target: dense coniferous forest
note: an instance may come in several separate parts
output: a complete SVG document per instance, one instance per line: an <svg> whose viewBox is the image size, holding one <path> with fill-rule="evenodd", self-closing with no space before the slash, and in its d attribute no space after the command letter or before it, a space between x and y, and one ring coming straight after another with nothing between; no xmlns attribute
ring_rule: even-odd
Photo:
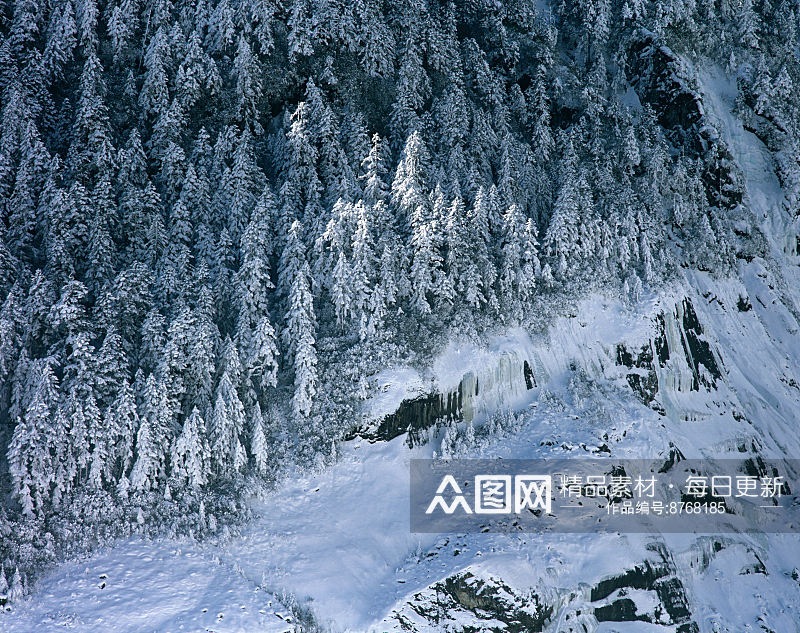
<svg viewBox="0 0 800 633"><path fill-rule="evenodd" d="M366 0L20 0L0 3L0 561L6 564L0 580L21 594L27 571L108 536L164 527L201 536L244 513L239 500L245 487L275 480L286 465L319 466L336 458L336 443L359 426L359 405L372 389L369 376L398 359L423 362L452 336L480 337L498 326L538 327L590 288L619 292L632 302L689 266L721 275L765 247L749 213L740 170L695 98L698 92L681 60L690 60L736 86L738 115L767 143L792 206L800 193L797 22L796 0L587 0L555 3L411 0L395 3Z"/></svg>

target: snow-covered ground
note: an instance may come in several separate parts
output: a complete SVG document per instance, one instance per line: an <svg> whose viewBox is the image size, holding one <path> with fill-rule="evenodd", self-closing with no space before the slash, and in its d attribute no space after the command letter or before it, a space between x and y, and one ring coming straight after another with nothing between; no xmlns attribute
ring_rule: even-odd
<svg viewBox="0 0 800 633"><path fill-rule="evenodd" d="M193 631L236 632L276 632L291 630L291 626L284 619L292 615L269 595L230 566L219 560L217 552L205 550L190 541L146 541L135 539L124 541L85 560L66 564L46 576L39 582L34 595L8 612L0 615L0 630L10 633L54 632L67 630L128 633Z"/></svg>
<svg viewBox="0 0 800 633"><path fill-rule="evenodd" d="M553 629L571 613L586 612L587 588L605 577L633 568L648 556L648 545L659 541L669 548L701 631L756 631L761 617L780 633L798 630L800 587L791 573L800 563L800 537L785 535L731 543L703 567L697 563L699 543L693 536L484 534L452 535L416 535L409 531L408 460L431 456L433 445L409 449L401 436L390 442L351 441L343 447L340 461L330 469L293 479L271 495L251 501L259 517L239 534L216 546L168 541L125 541L82 562L67 564L42 578L34 595L2 617L3 630L10 633L72 629L83 631L274 631L289 630L288 611L274 596L287 591L333 631L391 630L410 620L418 630L436 630L410 606L435 584L464 570L482 578L495 578L523 593L534 588L559 607L552 618ZM606 443L617 457L652 457L665 452L671 440L688 456L723 455L743 441L756 438L765 451L799 454L791 429L800 415L800 392L780 377L800 376L800 352L793 315L776 303L762 265L755 261L742 269L742 281L713 281L699 274L691 278L692 298L708 339L719 352L727 374L716 391L684 392L678 380L663 395L672 402L666 417L643 405L626 386L623 369L614 364L615 344L623 342L634 350L654 334L653 315L673 309L678 295L650 299L633 311L600 296L588 299L574 317L558 319L548 337L526 342L525 355L535 355L546 382L530 392L519 429L479 454L508 458L583 455ZM594 383L589 394L573 393L568 385L571 361ZM642 623L599 625L598 631L663 631L672 629ZM496 354L481 349L481 363L503 362L508 349L500 345ZM731 312L739 295L750 295L754 308L746 313ZM754 559L755 551L767 574L743 572ZM652 597L645 591L635 602L644 611ZM733 406L746 412L749 423L731 416Z"/></svg>
<svg viewBox="0 0 800 633"><path fill-rule="evenodd" d="M413 457L430 457L434 445L409 449L402 437L386 443L355 440L344 446L340 461L330 469L293 479L270 496L251 500L258 519L221 545L202 547L185 542L128 540L83 562L66 564L42 579L34 596L3 617L3 629L12 632L73 629L86 631L199 631L278 631L288 629L286 610L273 597L285 590L313 610L320 622L335 632L396 629L401 618L414 620L419 631L429 626L410 605L432 585L463 570L482 578L496 578L522 592L534 588L561 608L553 615L553 627L588 601L585 589L603 578L631 568L647 558L651 542L663 542L671 552L701 631L754 631L763 616L775 631L796 631L800 616L800 586L791 576L795 565L800 565L800 538L789 534L731 543L701 569L698 540L693 536L481 534L455 535L416 535L409 532L408 461ZM653 315L674 305L675 298L651 299L634 312L599 296L587 301L575 317L559 319L546 339L532 341L525 354L537 354L550 380L532 391L519 429L479 455L518 458L585 454L605 442L618 458L662 455L671 440L686 453L721 455L748 434L759 437L767 449L776 447L800 412L800 391L781 382L778 375L800 375L800 350L792 350L792 314L765 308L731 318L729 310L740 293L769 298L755 262L743 270L743 282L713 282L699 275L692 279L695 304L709 340L719 348L727 380L713 393L673 391L674 410L666 417L637 401L613 362L614 345L622 340L634 348L653 334ZM571 360L602 388L584 398L572 394L567 384ZM602 625L596 631L663 631L672 629L641 623ZM733 419L729 411L733 400L746 411L753 424ZM753 560L755 551L768 575L742 572ZM682 419L678 405L704 411L702 418ZM481 363L503 358L506 348L494 355L482 350ZM653 597L645 591L635 602L643 610ZM717 300L702 299L711 287Z"/></svg>
<svg viewBox="0 0 800 633"><path fill-rule="evenodd" d="M410 449L402 437L389 442L350 441L343 447L340 462L320 473L308 473L251 502L258 517L240 533L215 546L171 541L125 541L84 561L67 564L42 577L34 594L0 618L0 630L15 633L35 631L282 631L291 629L288 610L275 597L285 591L313 611L320 623L334 631L444 630L445 624L468 623L474 612L450 612L451 621L432 624L424 609L438 599L436 584L462 572L518 596L533 591L553 608L546 631L661 632L680 630L667 621L652 590L619 590L599 599L589 591L602 579L630 570L665 550L661 561L681 584L680 594L700 632L800 631L800 535L725 536L714 541L698 535L553 535L517 534L417 535L409 531L408 463L411 458L431 456L434 444ZM730 115L731 86L701 74L706 103L743 170L753 211L773 246L773 260L742 262L737 279L717 280L692 272L669 292L647 297L633 309L607 297L591 296L570 316L557 319L547 336L532 338L518 330L498 339L487 349L453 343L433 365L429 378L410 367L391 368L379 377L380 392L366 410L376 416L392 411L404 399L425 392L431 384L452 391L469 371L484 380L480 412L507 405L522 409L519 428L478 454L508 458L585 455L605 443L617 458L642 458L665 454L672 442L688 457L731 455L743 445L765 454L799 457L800 359L798 271L793 256L782 249L790 226L765 148ZM692 302L706 340L722 365L722 378L713 389L692 390L686 379L689 366L675 355L657 371L662 413L644 405L626 385L626 369L615 362L618 343L633 351L652 343L659 315L664 315L667 341L676 349L681 345L680 305L686 297ZM630 598L653 622L598 622L591 609ZM530 391L520 383L519 363L529 360L538 386ZM578 372L590 383L588 394L569 385Z"/></svg>

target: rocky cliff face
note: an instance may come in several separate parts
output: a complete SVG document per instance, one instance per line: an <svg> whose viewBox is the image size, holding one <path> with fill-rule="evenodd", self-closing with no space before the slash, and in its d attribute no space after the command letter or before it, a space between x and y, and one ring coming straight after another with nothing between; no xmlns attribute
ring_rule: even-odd
<svg viewBox="0 0 800 633"><path fill-rule="evenodd" d="M658 41L654 34L645 30L640 30L628 53L629 78L641 102L652 107L659 123L674 146L680 148L690 156L700 159L704 166L702 176L709 204L730 210L735 208L742 203L745 191L742 173L723 138L707 117L702 95L698 89L696 79L685 61L668 47Z"/></svg>
<svg viewBox="0 0 800 633"><path fill-rule="evenodd" d="M800 327L797 290L788 284L796 272L773 258L740 262L736 275L722 280L691 271L672 289L631 309L609 299L594 298L581 305L574 315L556 320L546 336L519 341L514 354L507 349L481 355L480 367L467 367L455 388L405 403L377 427L383 430L394 424L391 436L429 427L449 416L479 426L493 408L515 405L530 422L500 453L506 457L581 454L600 444L609 457L659 455L667 469L686 457L745 458L753 474L765 473L763 457L800 455L800 437L796 432L800 411ZM429 549L409 567L430 569L432 579L397 601L376 630L411 631L547 631L566 633L625 630L625 626L666 633L689 633L743 630L744 623L756 623L766 631L795 631L798 614L785 601L800 605L800 588L793 567L798 545L797 536L685 535L603 537L594 535L543 536L521 534L486 541L487 535L453 535ZM578 376L589 394L584 404L568 394ZM423 401L439 403L424 417L414 416ZM541 412L553 398L561 402L552 413ZM728 601L733 593L749 597ZM790 597L773 600L771 592ZM419 439L436 436L417 432Z"/></svg>
<svg viewBox="0 0 800 633"><path fill-rule="evenodd" d="M690 299L685 298L675 304L673 310L660 312L654 319L654 335L638 350L630 350L623 344L617 344L617 365L629 369L626 379L631 388L645 404L665 413L668 405L676 415L673 403L675 399L673 394L714 390L722 375L718 354L707 340Z"/></svg>
<svg viewBox="0 0 800 633"><path fill-rule="evenodd" d="M557 631L565 633L592 633L603 623L638 623L653 625L649 630L660 630L678 633L699 633L698 625L692 618L689 599L669 550L663 543L654 542L647 546L645 558L637 565L591 583L583 583L571 588L558 588L542 585L527 590L511 586L501 578L478 570L468 569L449 576L410 596L405 603L394 609L384 622L394 630L419 631L448 630L452 631L506 633ZM714 540L709 550L715 554L725 547L722 540Z"/></svg>
<svg viewBox="0 0 800 633"><path fill-rule="evenodd" d="M480 424L487 415L501 409L527 406L540 391L564 380L567 374L580 370L597 379L617 380L622 376L630 389L646 405L663 414L686 419L693 414L681 404L681 394L706 393L716 390L718 382L724 379L725 366L715 345L706 334L690 297L684 297L667 303L637 325L649 335L642 341L629 341L630 335L625 333L626 340L617 342L596 340L588 347L583 347L579 338L571 338L570 331L586 329L580 320L588 315L562 320L561 325L564 329L548 341L536 345L529 341L518 349L493 354L481 368L466 371L452 390L430 393L401 401L396 410L364 430L363 435L374 440L389 440L408 432L415 442L421 437L421 431L451 420ZM746 311L752 308L747 297L740 297L734 310Z"/></svg>

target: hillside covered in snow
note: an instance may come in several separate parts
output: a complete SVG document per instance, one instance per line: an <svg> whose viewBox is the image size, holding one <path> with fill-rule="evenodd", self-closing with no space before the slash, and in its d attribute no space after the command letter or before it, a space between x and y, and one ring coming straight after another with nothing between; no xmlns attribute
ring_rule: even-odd
<svg viewBox="0 0 800 633"><path fill-rule="evenodd" d="M684 460L740 459L753 477L769 475L768 460L798 458L800 406L800 77L797 0L586 0L569 2L254 0L18 0L0 4L0 602L0 630L253 631L498 631L707 633L800 630L800 538L792 533L664 534L412 533L409 522L409 463L416 458L576 459L655 459L667 470Z"/></svg>

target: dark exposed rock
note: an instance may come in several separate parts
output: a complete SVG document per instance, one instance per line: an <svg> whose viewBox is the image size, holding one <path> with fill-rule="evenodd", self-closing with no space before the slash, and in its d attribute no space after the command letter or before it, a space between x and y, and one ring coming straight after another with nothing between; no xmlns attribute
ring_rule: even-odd
<svg viewBox="0 0 800 633"><path fill-rule="evenodd" d="M743 465L744 474L754 477L760 478L769 477L781 477L780 472L774 466L766 464L761 456L756 455L755 457L746 459ZM781 495L791 495L791 490L788 482L784 476L781 486Z"/></svg>
<svg viewBox="0 0 800 633"><path fill-rule="evenodd" d="M638 615L636 605L630 598L622 598L608 605L595 608L595 618L600 622L612 621L613 622L634 621L638 620L643 621L650 621L650 618L645 615Z"/></svg>
<svg viewBox="0 0 800 633"><path fill-rule="evenodd" d="M657 318L658 330L658 334L654 339L654 345L661 368L665 366L670 357L670 353L665 331L665 318L663 314L659 314Z"/></svg>
<svg viewBox="0 0 800 633"><path fill-rule="evenodd" d="M533 388L536 384L534 375L529 362L525 359L523 371L527 389L529 390ZM476 389L476 396L477 394L477 387Z"/></svg>
<svg viewBox="0 0 800 633"><path fill-rule="evenodd" d="M496 633L537 633L543 631L554 611L554 607L543 602L539 595L534 592L521 593L497 579L481 579L466 570L432 585L426 591L416 594L408 604L415 614L423 618L433 625L445 630L472 633L478 630ZM473 625L458 625L458 614L467 612L473 617L487 623L477 630ZM392 616L405 628L413 631L413 627L403 613L397 611Z"/></svg>
<svg viewBox="0 0 800 633"><path fill-rule="evenodd" d="M661 579L654 584L654 588L659 598L671 620L676 623L682 622L691 616L685 591L681 582L677 576Z"/></svg>
<svg viewBox="0 0 800 633"><path fill-rule="evenodd" d="M603 600L609 596L615 591L623 588L642 589L652 589L656 580L668 574L671 571L665 567L654 566L650 561L645 561L641 567L638 566L626 571L619 575L608 578L601 581L591 589L590 600L593 602Z"/></svg>
<svg viewBox="0 0 800 633"><path fill-rule="evenodd" d="M618 345L617 350L617 358L618 364L633 368L651 368L653 359L652 352L648 343L641 348L641 349L635 358L623 345Z"/></svg>
<svg viewBox="0 0 800 633"><path fill-rule="evenodd" d="M700 383L709 388L716 385L716 381L721 378L721 373L709 344L705 339L701 338L703 331L691 302L688 298L683 301L683 328L685 336L682 340L688 361L693 370L695 389L699 389ZM704 366L712 377L710 385L700 371L700 365Z"/></svg>
<svg viewBox="0 0 800 633"><path fill-rule="evenodd" d="M524 631L541 632L553 611L553 607L541 604L539 597L534 593L527 597L520 596L501 582L489 583L474 577L471 573L467 572L444 580L444 591L455 599L460 606L474 612L484 612L493 618L506 623L506 630L512 633ZM519 608L524 605L525 609Z"/></svg>
<svg viewBox="0 0 800 633"><path fill-rule="evenodd" d="M681 451L670 442L670 447L667 458L664 463L659 469L658 473L665 473L669 471L676 463L685 459L685 457Z"/></svg>
<svg viewBox="0 0 800 633"><path fill-rule="evenodd" d="M388 441L407 432L409 444L414 445L420 442L422 436L421 432L445 420L464 420L463 410L465 397L474 398L480 394L480 379L471 372L464 375L456 390L444 394L435 392L402 401L397 410L383 418L377 425L359 429L345 439L352 439L357 436L374 441ZM524 379L526 387L529 391L537 386L536 380L532 365L528 360L524 360L521 366L516 366L514 371L519 371Z"/></svg>
<svg viewBox="0 0 800 633"><path fill-rule="evenodd" d="M658 390L658 383L654 371L645 376L637 374L630 374L626 377L629 385L632 389L640 398L644 404L649 405L653 402Z"/></svg>
<svg viewBox="0 0 800 633"><path fill-rule="evenodd" d="M683 356L692 372L691 390L697 391L702 387L709 389L714 388L722 375L717 359L711 348L710 344L703 335L703 330L691 301L687 298L676 308L675 317L679 319L680 333L680 349L671 349L666 327L666 316L662 313L657 316L655 324L655 334L652 340L641 347L638 352L633 352L620 343L617 347L617 365L627 367L633 370L625 376L631 388L644 404L658 410L656 400L660 387L654 362L656 358L660 368L667 367L671 359Z"/></svg>
<svg viewBox="0 0 800 633"><path fill-rule="evenodd" d="M408 432L410 441L417 436L419 432L432 426L438 421L446 419L461 419L462 389L460 384L458 390L447 394L432 393L410 400L404 400L396 411L384 418L373 435L374 439L387 441Z"/></svg>
<svg viewBox="0 0 800 633"><path fill-rule="evenodd" d="M737 307L740 312L746 312L752 310L752 305L748 297L739 296L737 303Z"/></svg>
<svg viewBox="0 0 800 633"><path fill-rule="evenodd" d="M744 189L741 173L727 147L717 131L707 120L700 93L693 87L690 72L681 58L666 46L660 43L651 31L639 30L629 52L629 77L641 101L652 106L658 121L662 125L669 140L689 156L703 160L702 178L710 205L728 209L734 208L742 202Z"/></svg>
<svg viewBox="0 0 800 633"><path fill-rule="evenodd" d="M590 599L593 603L607 599L618 591L620 596L608 604L596 606L594 612L598 621L655 621L664 622L665 614L670 625L679 625L678 629L691 633L698 631L696 624L690 620L692 614L689 608L685 588L676 574L676 568L666 548L659 544L652 544L649 548L657 555L655 560L647 560L642 564L615 576L604 579L591 589ZM635 602L630 598L624 597L624 592L631 589L655 592L659 605L653 614L639 613Z"/></svg>
<svg viewBox="0 0 800 633"><path fill-rule="evenodd" d="M462 389L460 384L458 390L444 395L435 392L403 401L395 412L383 418L376 428L362 428L357 430L345 439L360 437L373 441L388 441L405 433L409 433L409 442L414 443L419 436L419 432L432 426L440 420L461 418Z"/></svg>
<svg viewBox="0 0 800 633"><path fill-rule="evenodd" d="M656 397L658 390L658 380L653 365L653 356L649 342L642 347L635 356L620 343L617 347L617 364L634 369L645 370L628 373L626 379L631 388L645 405L650 405Z"/></svg>
<svg viewBox="0 0 800 633"><path fill-rule="evenodd" d="M640 30L630 48L629 57L630 79L640 99L653 107L659 122L674 145L682 147L696 156L701 156L709 149L707 134L699 134L703 125L704 112L700 95L690 87L686 70L681 59L667 47L659 43L652 31Z"/></svg>

